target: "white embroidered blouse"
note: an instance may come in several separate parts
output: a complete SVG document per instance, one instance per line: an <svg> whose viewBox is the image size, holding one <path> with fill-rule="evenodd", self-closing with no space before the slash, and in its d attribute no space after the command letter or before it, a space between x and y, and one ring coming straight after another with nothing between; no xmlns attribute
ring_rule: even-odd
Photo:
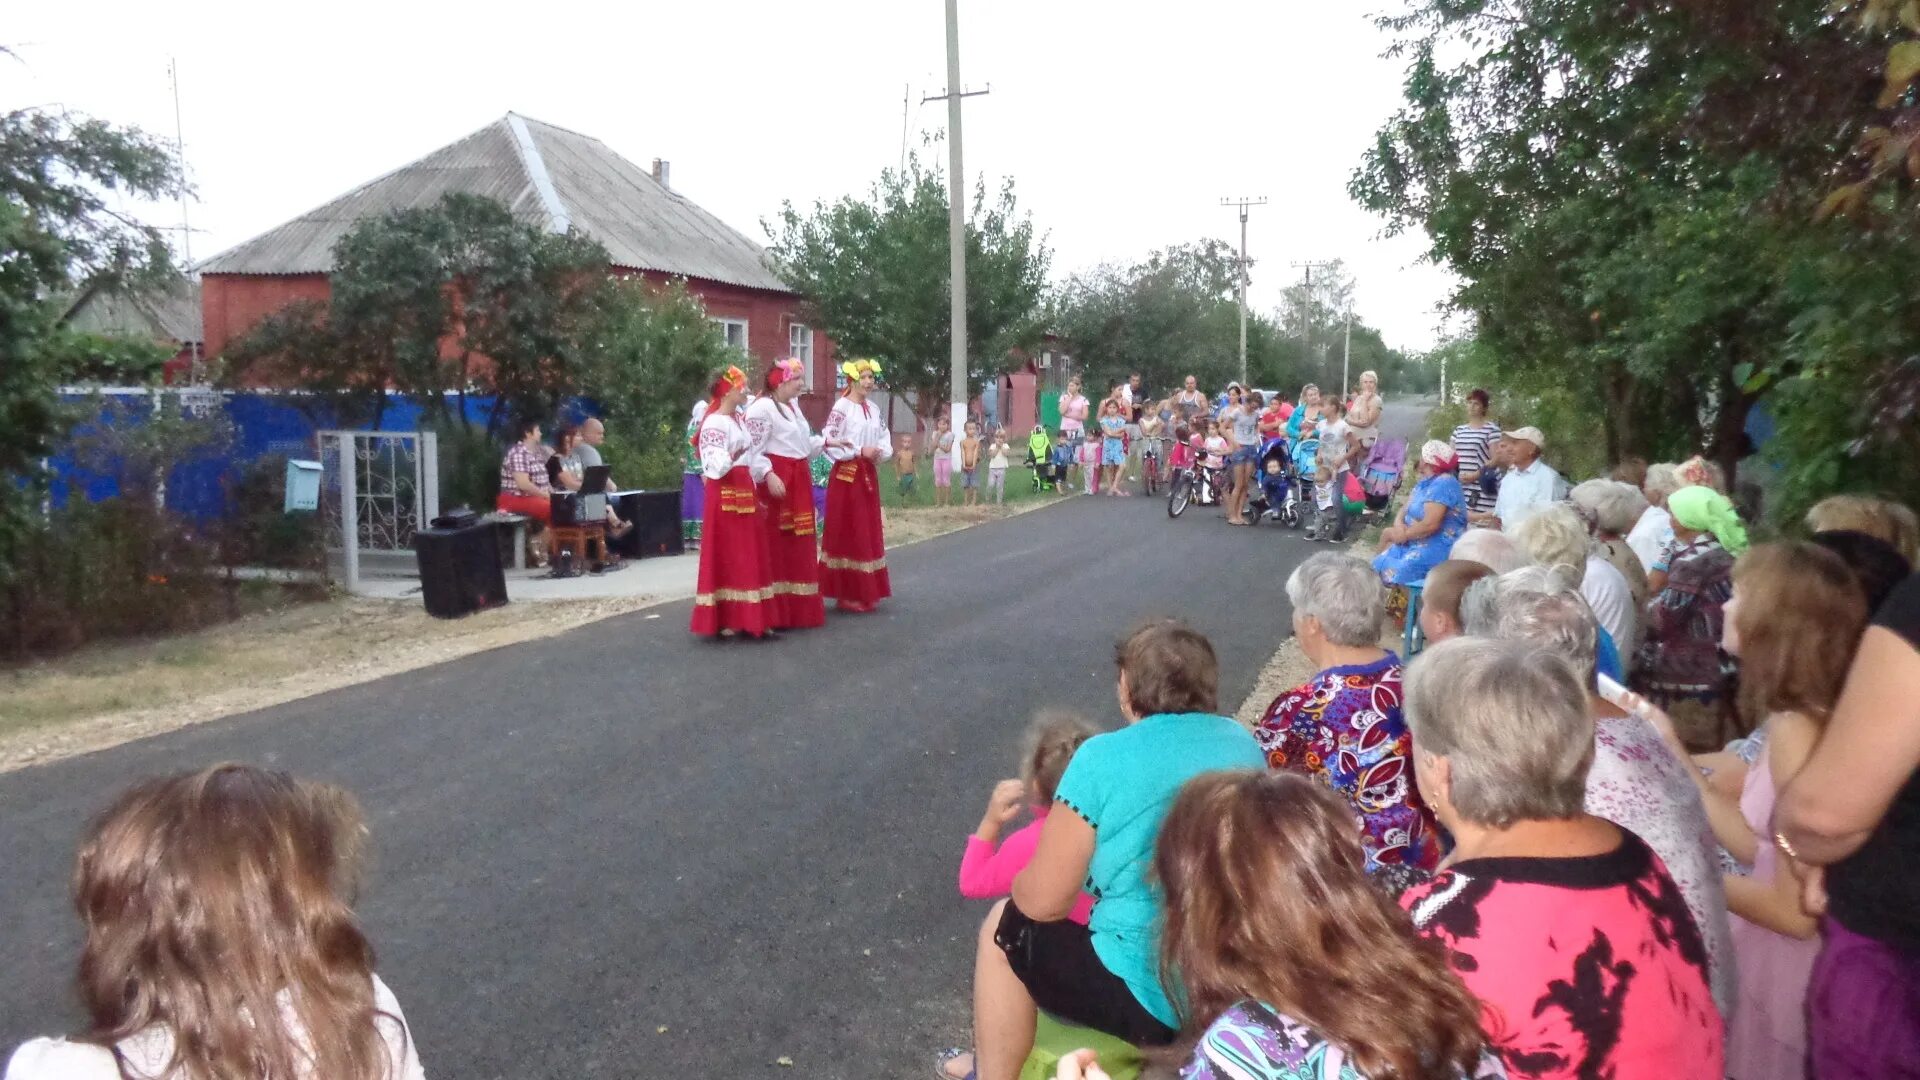
<svg viewBox="0 0 1920 1080"><path fill-rule="evenodd" d="M698 436L697 446L703 475L711 479L722 479L736 466L749 464L753 453L753 441L745 423L733 414L711 413L702 420Z"/></svg>
<svg viewBox="0 0 1920 1080"><path fill-rule="evenodd" d="M856 403L849 397L842 397L835 404L823 429L827 455L835 461L846 461L860 456L861 451L869 447L878 447L881 462L892 457L891 439L884 414L870 402ZM851 443L851 447L829 445L841 441Z"/></svg>
<svg viewBox="0 0 1920 1080"><path fill-rule="evenodd" d="M746 425L753 442L753 457L749 465L755 483L762 481L772 467L767 455L772 455L807 460L822 450L824 438L813 432L805 416L795 404L778 404L770 394L756 399L746 411Z"/></svg>

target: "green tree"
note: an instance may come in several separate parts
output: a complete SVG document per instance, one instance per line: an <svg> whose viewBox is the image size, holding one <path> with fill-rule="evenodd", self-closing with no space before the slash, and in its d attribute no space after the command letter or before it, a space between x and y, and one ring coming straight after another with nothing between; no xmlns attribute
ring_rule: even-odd
<svg viewBox="0 0 1920 1080"><path fill-rule="evenodd" d="M1414 0L1405 14L1383 19L1407 61L1404 108L1381 131L1351 185L1355 197L1400 229L1424 229L1434 258L1461 279L1456 305L1474 316L1477 350L1492 388L1577 403L1597 416L1607 455L1675 456L1703 448L1730 468L1741 458L1747 413L1768 394L1790 406L1790 387L1830 364L1839 340L1892 332L1884 306L1866 326L1830 327L1843 306L1820 275L1860 257L1856 240L1814 220L1851 123L1872 98L1882 55L1818 4L1795 0L1654 0L1629 7L1592 0L1510 7L1439 0ZM1897 266L1920 254L1907 236L1884 245Z"/></svg>
<svg viewBox="0 0 1920 1080"><path fill-rule="evenodd" d="M783 277L797 290L843 354L881 359L887 383L916 393L921 413L929 414L949 396L951 344L947 183L941 170L925 166L915 154L903 170L886 170L864 197L848 196L801 211L789 203L765 228L772 239L771 254ZM985 375L998 371L1010 350L1036 343L1044 329L1039 314L1051 254L1028 216L1018 211L1011 179L990 199L983 183L976 186L967 226L967 321L970 390L977 389Z"/></svg>
<svg viewBox="0 0 1920 1080"><path fill-rule="evenodd" d="M465 417L448 400L472 392L495 396L489 431L496 431L515 415L551 416L562 399L582 389L586 347L602 308L609 257L600 243L578 232L555 234L515 218L497 200L452 193L433 206L400 210L356 224L336 245L329 303L293 305L260 324L225 354L230 382L262 380L320 391L344 405L351 419L362 423L376 416L388 390L399 391L442 418Z"/></svg>
<svg viewBox="0 0 1920 1080"><path fill-rule="evenodd" d="M678 482L688 403L704 395L715 373L740 358L715 332L703 305L678 282L662 288L640 280L624 280L611 285L603 294L585 354L584 376L592 399L600 408L616 450L609 459L622 483L660 486Z"/></svg>
<svg viewBox="0 0 1920 1080"><path fill-rule="evenodd" d="M120 198L155 199L176 196L184 187L176 162L167 146L140 131L57 110L21 109L0 115L0 476L0 581L10 581L21 536L30 528L46 476L41 464L84 412L61 404L57 389L64 385L99 381L136 382L154 378L165 355L149 347L76 333L59 325L60 299L89 284L132 287L161 280L173 270L170 252L161 233L115 208Z"/></svg>
<svg viewBox="0 0 1920 1080"><path fill-rule="evenodd" d="M1238 254L1215 239L1161 249L1136 264L1104 264L1071 276L1051 295L1047 312L1051 328L1065 340L1091 393L1116 383L1137 371L1156 394L1176 389L1187 374L1195 375L1203 387L1214 388L1238 376ZM1249 313L1249 371L1253 382L1270 369L1275 337L1266 321L1255 313Z"/></svg>

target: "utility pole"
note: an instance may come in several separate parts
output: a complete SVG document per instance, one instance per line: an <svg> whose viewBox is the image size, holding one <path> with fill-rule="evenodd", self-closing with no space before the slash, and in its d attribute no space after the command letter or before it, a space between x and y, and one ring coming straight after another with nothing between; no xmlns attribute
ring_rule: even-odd
<svg viewBox="0 0 1920 1080"><path fill-rule="evenodd" d="M1312 274L1314 269L1330 267L1333 263L1325 261L1292 262L1293 267L1303 269L1304 290L1303 294L1302 331L1303 356L1309 364L1313 363L1311 344L1311 337L1313 313Z"/></svg>
<svg viewBox="0 0 1920 1080"><path fill-rule="evenodd" d="M1247 335L1247 290L1249 282L1247 246L1249 207L1264 205L1269 201L1265 196L1251 199L1245 198L1236 199L1222 198L1219 203L1223 206L1234 206L1238 208L1241 231L1238 284L1239 320L1239 381L1244 390L1248 381Z"/></svg>
<svg viewBox="0 0 1920 1080"><path fill-rule="evenodd" d="M949 225L950 258L951 380L950 386L952 430L963 431L968 401L967 384L968 351L967 340L965 179L962 152L962 99L990 92L990 85L985 91L967 92L961 87L960 72L957 0L945 0L946 48L948 84L944 95L923 98L923 102L931 100L945 100L948 105L949 181L950 218Z"/></svg>
<svg viewBox="0 0 1920 1080"><path fill-rule="evenodd" d="M1349 375L1351 348L1352 310L1350 305L1346 314L1345 343L1343 353L1343 401L1350 392L1350 382Z"/></svg>

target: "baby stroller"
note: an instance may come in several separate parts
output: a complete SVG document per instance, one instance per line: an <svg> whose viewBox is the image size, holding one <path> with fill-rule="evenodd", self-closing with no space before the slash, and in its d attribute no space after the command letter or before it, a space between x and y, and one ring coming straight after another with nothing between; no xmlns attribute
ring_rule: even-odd
<svg viewBox="0 0 1920 1080"><path fill-rule="evenodd" d="M1404 471L1408 449L1407 441L1399 439L1382 439L1374 445L1361 471L1361 483L1368 511L1379 511L1385 509L1399 485Z"/></svg>
<svg viewBox="0 0 1920 1080"><path fill-rule="evenodd" d="M1283 511L1281 522L1290 528L1298 528L1312 517L1316 506L1315 479L1320 440L1311 429L1303 429L1300 439L1291 448L1288 474L1285 481L1286 493L1282 503L1291 513ZM1266 478L1263 472L1263 487Z"/></svg>
<svg viewBox="0 0 1920 1080"><path fill-rule="evenodd" d="M1290 527L1299 527L1301 502L1294 496L1293 475L1289 445L1284 437L1275 436L1265 440L1260 449L1257 465L1258 486L1253 493L1249 505L1250 520L1257 523L1264 517L1270 517Z"/></svg>

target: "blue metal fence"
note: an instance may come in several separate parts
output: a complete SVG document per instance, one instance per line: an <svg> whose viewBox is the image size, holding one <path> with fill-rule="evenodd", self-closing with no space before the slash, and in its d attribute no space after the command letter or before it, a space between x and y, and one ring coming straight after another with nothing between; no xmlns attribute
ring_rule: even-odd
<svg viewBox="0 0 1920 1080"><path fill-rule="evenodd" d="M196 408L219 409L232 427L233 437L229 446L173 468L165 479L167 508L197 521L219 520L230 512L230 488L248 465L267 457L318 459L317 431L341 427L335 412L321 399L285 393L260 391L186 391ZM59 506L76 497L96 502L119 493L116 469L101 473L81 468L70 448L50 457L52 505ZM151 415L160 394L173 395L181 392L114 389L98 392L99 399L119 402L121 409L103 409L93 422L139 422ZM423 409L415 403L395 395L389 399L373 429L398 432L420 430ZM465 417L469 423L485 426L494 406L491 396L466 396ZM95 392L74 392L62 396L68 403L94 400ZM458 399L449 397L450 409L459 409Z"/></svg>

